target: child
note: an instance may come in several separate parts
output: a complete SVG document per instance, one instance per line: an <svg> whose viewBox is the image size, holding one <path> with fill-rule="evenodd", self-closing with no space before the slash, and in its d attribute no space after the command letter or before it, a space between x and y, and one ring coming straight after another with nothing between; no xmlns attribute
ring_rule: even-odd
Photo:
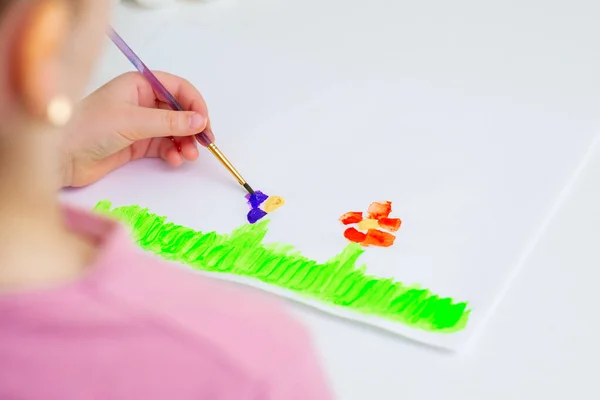
<svg viewBox="0 0 600 400"><path fill-rule="evenodd" d="M80 96L103 41L108 18L109 0L0 0L0 133L0 399L98 399L323 400L331 398L304 330L277 307L229 285L198 277L185 269L161 262L137 249L119 224L57 203L60 186L83 186L93 182L133 159L158 156L174 166L199 157L192 134L210 128L205 102L195 88L182 79L164 73L158 76L189 112L168 112L142 77L132 73L117 78L74 107L73 100ZM179 138L181 152L166 137L170 134Z"/></svg>

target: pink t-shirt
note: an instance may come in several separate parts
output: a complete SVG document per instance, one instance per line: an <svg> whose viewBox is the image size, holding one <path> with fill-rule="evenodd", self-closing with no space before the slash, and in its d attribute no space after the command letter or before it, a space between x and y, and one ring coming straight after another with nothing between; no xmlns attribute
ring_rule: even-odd
<svg viewBox="0 0 600 400"><path fill-rule="evenodd" d="M96 261L78 281L43 291L0 294L0 399L113 400L193 399L222 400L327 400L332 398L322 374L308 336L298 323L272 303L233 285L202 277L176 264L168 264L136 248L124 227L114 222L83 212L66 209L67 220L73 230L97 238L100 248Z"/></svg>

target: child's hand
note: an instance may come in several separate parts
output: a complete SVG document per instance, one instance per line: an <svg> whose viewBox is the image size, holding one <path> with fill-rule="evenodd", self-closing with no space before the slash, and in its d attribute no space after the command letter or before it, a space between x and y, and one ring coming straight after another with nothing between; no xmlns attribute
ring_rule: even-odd
<svg viewBox="0 0 600 400"><path fill-rule="evenodd" d="M84 186L94 182L130 161L147 157L152 158L159 157L175 167L182 164L185 159L191 161L196 160L199 154L193 134L205 131L214 140L210 127L206 105L200 93L188 82L181 78L160 72L155 75L177 99L183 108L191 111L187 112L170 111L166 104L158 100L150 85L139 73L128 73L114 79L83 100L78 107L76 116L63 145L63 186ZM177 149L168 136L174 136L181 149L181 154Z"/></svg>

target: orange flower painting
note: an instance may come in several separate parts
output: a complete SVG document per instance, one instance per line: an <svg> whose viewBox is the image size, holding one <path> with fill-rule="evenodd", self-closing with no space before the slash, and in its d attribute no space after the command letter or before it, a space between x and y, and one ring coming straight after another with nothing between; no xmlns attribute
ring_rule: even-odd
<svg viewBox="0 0 600 400"><path fill-rule="evenodd" d="M366 246L370 246L389 247L393 245L396 238L391 232L395 232L399 230L402 222L400 218L390 218L392 207L392 203L388 201L384 202L374 202L369 206L365 218L363 212L348 212L341 216L339 220L345 225L354 225L357 227L349 227L344 232L344 236L351 241Z"/></svg>

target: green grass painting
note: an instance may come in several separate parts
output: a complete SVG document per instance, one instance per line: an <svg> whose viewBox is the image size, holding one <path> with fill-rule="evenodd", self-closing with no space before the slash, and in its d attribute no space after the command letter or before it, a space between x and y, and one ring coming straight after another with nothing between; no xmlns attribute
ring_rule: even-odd
<svg viewBox="0 0 600 400"><path fill-rule="evenodd" d="M371 276L366 273L366 266L359 264L359 259L365 250L359 245L352 243L328 261L322 263L306 258L290 245L264 243L269 221L265 220L253 225L246 224L234 230L231 234L205 233L169 222L163 217L152 214L149 210L136 205L113 208L109 201L100 201L95 208L97 212L114 217L133 228L135 241L144 249L155 253L165 259L180 262L198 270L236 275L251 278L295 292L299 295L367 315L374 316L401 323L407 326L435 333L452 333L465 329L470 311L466 302L459 302L447 297L441 297L417 286L409 286L389 278Z"/></svg>

